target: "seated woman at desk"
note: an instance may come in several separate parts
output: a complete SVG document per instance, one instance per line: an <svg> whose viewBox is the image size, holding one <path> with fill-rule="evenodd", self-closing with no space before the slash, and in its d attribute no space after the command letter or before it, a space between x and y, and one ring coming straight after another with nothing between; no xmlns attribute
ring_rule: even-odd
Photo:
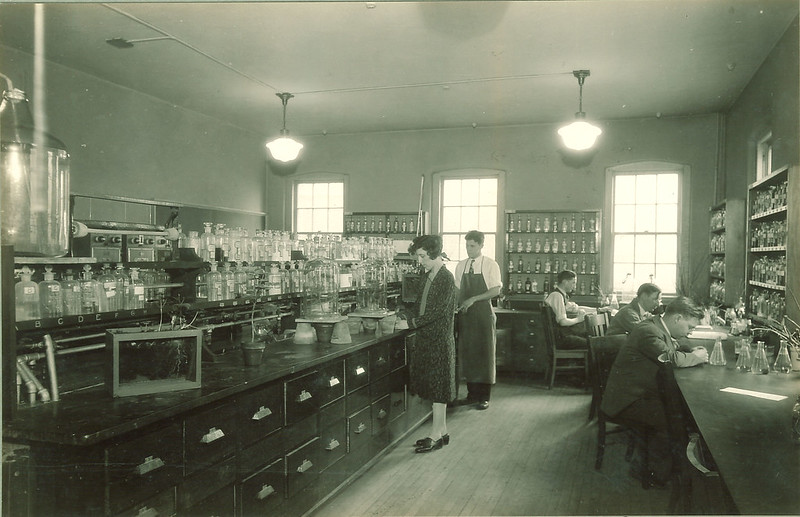
<svg viewBox="0 0 800 517"><path fill-rule="evenodd" d="M570 293L574 291L577 281L577 276L575 272L570 270L564 270L558 274L556 288L543 301L552 308L554 313L556 322L561 335L561 348L587 348L587 333L584 321L586 310L570 300Z"/></svg>

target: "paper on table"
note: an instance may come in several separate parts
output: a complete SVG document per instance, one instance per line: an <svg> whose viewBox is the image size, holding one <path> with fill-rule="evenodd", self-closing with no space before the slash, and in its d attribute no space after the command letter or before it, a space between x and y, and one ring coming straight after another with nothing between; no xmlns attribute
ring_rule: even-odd
<svg viewBox="0 0 800 517"><path fill-rule="evenodd" d="M739 394L776 401L782 400L787 398L786 396L778 395L767 393L748 390L741 389L732 387L727 387L720 390L720 391L734 393Z"/></svg>

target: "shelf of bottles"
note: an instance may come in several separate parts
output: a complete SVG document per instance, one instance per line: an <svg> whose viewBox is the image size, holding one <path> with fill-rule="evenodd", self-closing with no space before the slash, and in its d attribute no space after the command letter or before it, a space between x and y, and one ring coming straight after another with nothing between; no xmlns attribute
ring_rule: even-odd
<svg viewBox="0 0 800 517"><path fill-rule="evenodd" d="M600 267L600 211L508 211L506 215L506 284L511 294L527 294L548 293L554 288L557 275L560 271L567 269L575 271L579 278L574 294L581 296L597 295L598 291Z"/></svg>
<svg viewBox="0 0 800 517"><path fill-rule="evenodd" d="M747 309L752 318L782 320L786 310L787 264L787 237L790 224L788 217L788 175L789 167L787 166L750 185L748 192L748 220L749 224L748 239L747 284Z"/></svg>
<svg viewBox="0 0 800 517"><path fill-rule="evenodd" d="M400 239L409 239L418 233L418 227L421 227L423 234L426 228L426 212L422 212L421 216L416 212L354 212L345 214L344 221L345 235L378 235Z"/></svg>
<svg viewBox="0 0 800 517"><path fill-rule="evenodd" d="M725 293L726 289L725 284L726 226L726 204L723 202L711 208L710 221L710 238L709 242L710 252L710 269L709 273L710 279L710 299L712 303L723 304L725 300Z"/></svg>

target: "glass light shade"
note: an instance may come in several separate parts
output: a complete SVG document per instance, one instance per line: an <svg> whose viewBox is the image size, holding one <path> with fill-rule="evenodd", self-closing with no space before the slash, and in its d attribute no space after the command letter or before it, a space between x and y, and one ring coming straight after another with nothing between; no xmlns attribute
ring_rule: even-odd
<svg viewBox="0 0 800 517"><path fill-rule="evenodd" d="M267 143L266 146L274 159L283 162L289 162L295 160L304 146L290 137L282 136L272 141Z"/></svg>
<svg viewBox="0 0 800 517"><path fill-rule="evenodd" d="M601 129L583 120L577 120L572 123L562 127L558 130L558 134L562 137L563 142L566 147L573 150L585 150L591 148L595 143L598 136L602 133Z"/></svg>

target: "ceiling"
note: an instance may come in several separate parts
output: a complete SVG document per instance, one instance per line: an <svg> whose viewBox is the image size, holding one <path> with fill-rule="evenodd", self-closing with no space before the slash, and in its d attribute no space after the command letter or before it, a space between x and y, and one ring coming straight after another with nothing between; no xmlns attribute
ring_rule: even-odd
<svg viewBox="0 0 800 517"><path fill-rule="evenodd" d="M44 6L44 53L49 60L269 137L281 128L281 103L274 93L288 91L296 96L289 102L286 126L294 136L464 127L553 123L570 120L578 109L578 84L572 70L590 69L583 91L583 108L589 118L599 121L630 118L692 115L724 110L733 103L798 12L798 0L588 0L580 1L317 2L175 3L49 3ZM3 3L0 7L0 44L33 53L33 4ZM132 48L120 49L106 43L107 38L144 39L164 36L174 39L136 43Z"/></svg>

